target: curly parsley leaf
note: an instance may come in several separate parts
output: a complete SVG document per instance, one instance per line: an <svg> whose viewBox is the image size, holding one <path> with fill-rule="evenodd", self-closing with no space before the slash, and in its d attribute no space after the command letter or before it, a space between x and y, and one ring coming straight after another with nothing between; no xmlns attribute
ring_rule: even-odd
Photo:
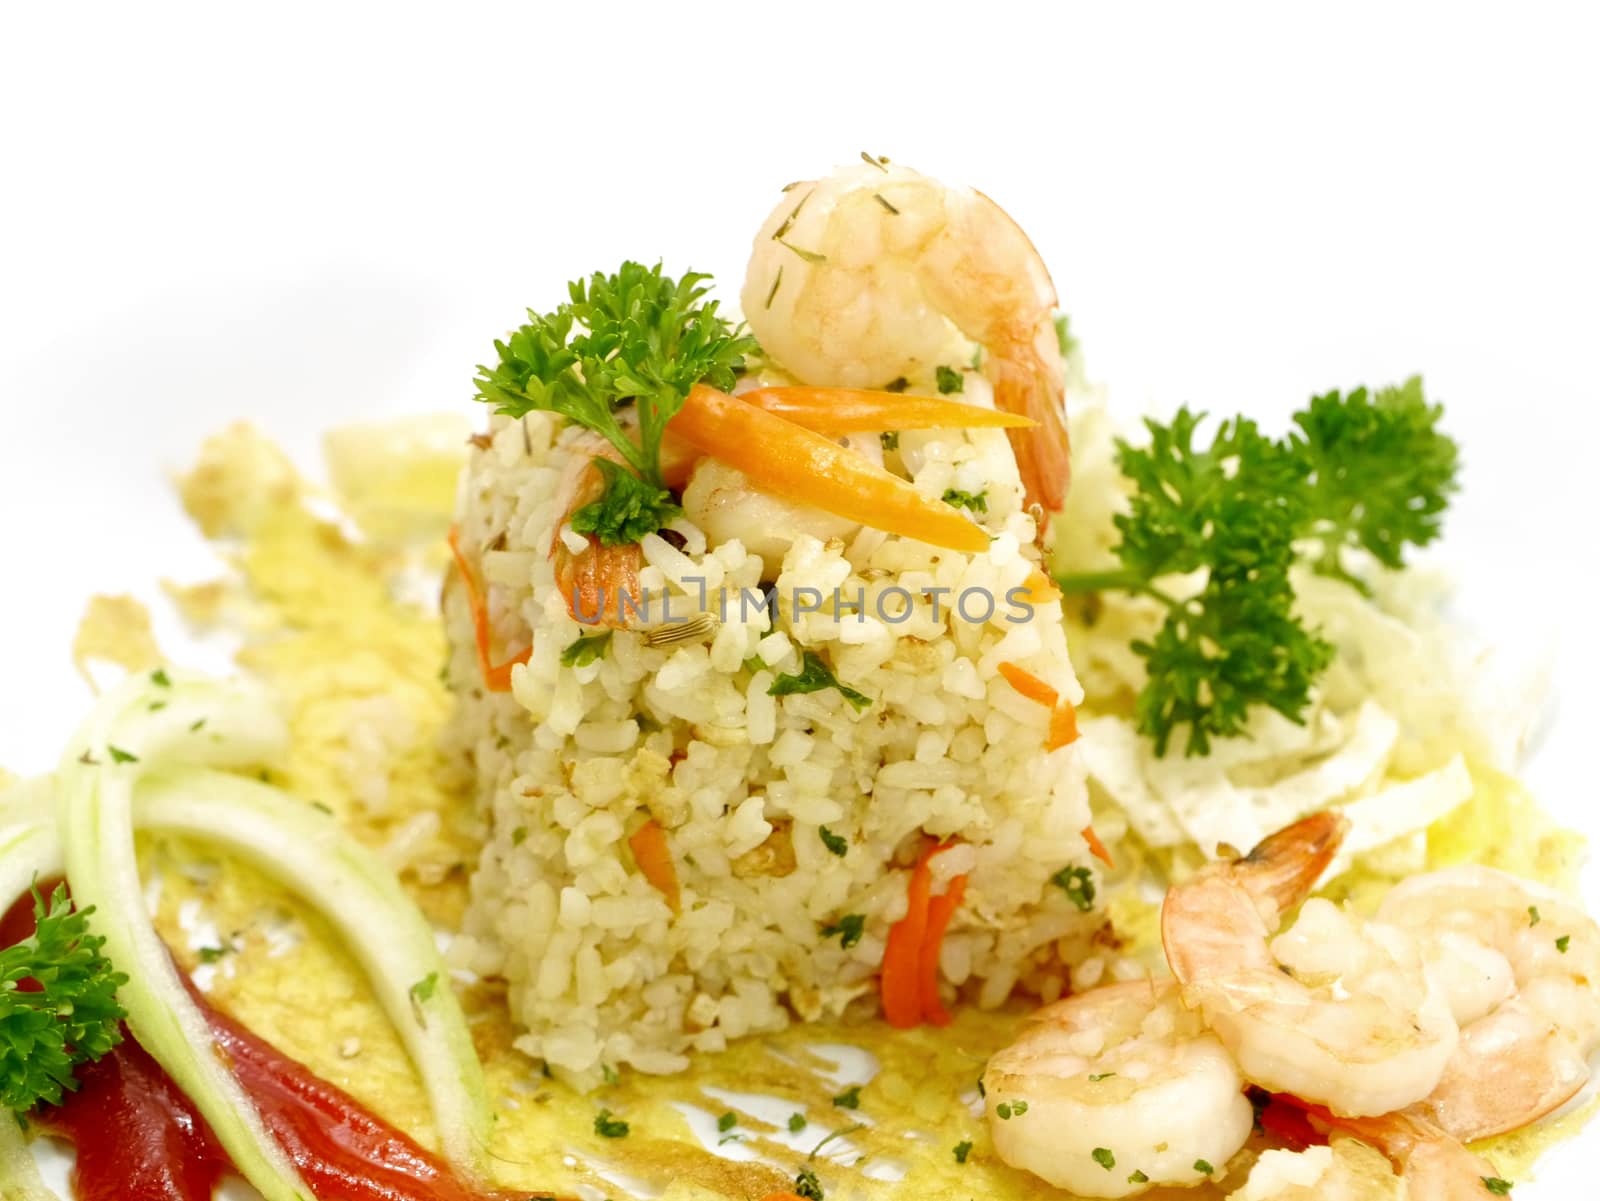
<svg viewBox="0 0 1600 1201"><path fill-rule="evenodd" d="M1313 522L1310 534L1320 547L1312 562L1317 571L1367 589L1343 564L1344 549L1360 546L1388 568L1401 568L1406 545L1424 546L1438 538L1450 496L1457 490L1458 450L1453 440L1438 431L1443 407L1426 402L1419 376L1400 386L1380 390L1370 396L1364 387L1342 397L1337 391L1313 398L1308 408L1293 418L1298 429L1291 437L1291 445L1307 476Z"/></svg>
<svg viewBox="0 0 1600 1201"><path fill-rule="evenodd" d="M1456 444L1437 428L1440 409L1424 402L1419 380L1369 396L1365 389L1315 398L1295 419L1296 431L1282 441L1269 438L1245 417L1222 423L1208 446L1195 438L1204 416L1184 408L1167 424L1148 421L1149 446L1119 445L1119 467L1134 487L1128 512L1116 518L1118 570L1059 577L1066 593L1121 589L1151 596L1166 605L1167 617L1154 638L1132 644L1147 665L1148 679L1134 706L1139 727L1164 755L1177 731L1187 729L1186 754L1206 755L1213 739L1242 734L1251 710L1262 705L1300 722L1315 682L1331 660L1332 647L1297 618L1290 569L1309 552L1313 568L1363 588L1343 564L1345 550L1363 548L1388 567L1402 566L1404 546L1431 542L1455 482ZM1172 582L1195 574L1203 583Z"/></svg>
<svg viewBox="0 0 1600 1201"><path fill-rule="evenodd" d="M849 949L859 944L864 934L866 920L864 915L858 914L844 915L838 922L823 927L820 933L822 938L840 937L841 949Z"/></svg>
<svg viewBox="0 0 1600 1201"><path fill-rule="evenodd" d="M100 953L105 939L88 934L87 915L94 910L73 911L64 886L57 886L48 901L34 889L35 933L0 952L0 1103L21 1114L40 1103L59 1104L64 1090L75 1090L74 1066L101 1058L122 1041L120 1021L127 1015L116 1001L116 991L127 979ZM38 988L29 992L18 987L24 980L36 981Z"/></svg>
<svg viewBox="0 0 1600 1201"><path fill-rule="evenodd" d="M671 492L647 482L619 464L604 458L595 458L593 462L605 481L605 490L597 500L577 509L570 518L571 527L578 534L595 536L604 545L611 546L637 542L647 535L656 532L683 514L683 510L674 500Z"/></svg>
<svg viewBox="0 0 1600 1201"><path fill-rule="evenodd" d="M731 389L756 341L718 316L718 302L706 300L708 275L690 272L675 280L661 269L627 261L614 274L599 273L569 284L569 301L548 314L535 313L505 341L496 341L497 363L478 367L476 398L517 419L533 411L553 412L604 437L617 450L640 484L661 492L660 445L668 422L681 408L692 386L703 381L721 390ZM608 506L604 496L585 520L603 540L642 528L660 508L642 488L623 484L628 472L607 472L608 495L621 486L631 493ZM632 414L625 422L620 412L630 405Z"/></svg>
<svg viewBox="0 0 1600 1201"><path fill-rule="evenodd" d="M776 696L811 693L831 688L838 690L848 702L858 710L863 710L871 705L871 699L858 691L840 682L820 656L811 651L804 651L803 655L802 670L798 673L779 675L768 689L769 695Z"/></svg>
<svg viewBox="0 0 1600 1201"><path fill-rule="evenodd" d="M964 508L976 513L987 513L986 489L975 493L967 492L955 489L947 489L942 496L942 500L953 507Z"/></svg>

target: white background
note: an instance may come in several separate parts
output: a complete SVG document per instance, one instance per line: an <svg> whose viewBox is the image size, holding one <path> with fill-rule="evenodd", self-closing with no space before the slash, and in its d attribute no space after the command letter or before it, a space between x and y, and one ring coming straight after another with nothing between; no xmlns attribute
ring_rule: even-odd
<svg viewBox="0 0 1600 1201"><path fill-rule="evenodd" d="M632 257L715 271L733 299L751 236L783 185L870 150L984 189L1012 211L1045 254L1095 375L1129 411L1191 404L1278 420L1316 389L1393 381L1420 369L1465 446L1466 473L1444 554L1465 573L1467 609L1497 636L1558 654L1559 706L1530 773L1548 802L1592 831L1599 652L1592 581L1600 271L1598 22L1581 6L1081 6L779 5L442 6L427 14L396 7L6 5L0 27L0 763L28 771L48 767L87 698L66 662L71 632L88 592L130 590L154 600L157 576L201 577L212 561L178 510L167 479L211 429L248 416L309 460L327 424L383 414L470 408L472 368L526 306L547 307L567 278ZM1562 1197L1557 1167L1523 1197Z"/></svg>

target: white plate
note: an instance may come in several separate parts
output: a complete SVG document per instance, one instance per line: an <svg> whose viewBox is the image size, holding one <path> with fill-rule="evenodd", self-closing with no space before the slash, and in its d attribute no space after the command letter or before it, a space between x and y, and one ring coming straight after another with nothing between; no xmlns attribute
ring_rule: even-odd
<svg viewBox="0 0 1600 1201"><path fill-rule="evenodd" d="M178 511L166 478L213 428L250 416L306 459L330 422L470 405L472 367L525 306L554 302L566 278L630 256L717 271L731 300L750 236L781 186L870 149L982 187L1019 217L1051 264L1094 373L1128 410L1188 403L1279 420L1315 390L1424 373L1466 448L1466 491L1453 511L1445 557L1464 571L1464 608L1483 629L1556 660L1560 703L1527 776L1566 821L1596 833L1591 748L1600 719L1590 543L1600 394L1592 352L1600 317L1593 113L1600 111L1591 10L1447 17L1382 9L1126 12L916 11L811 5L635 12L519 6L489 17L411 23L390 5L371 12L199 9L182 17L116 6L93 16L36 6L9 14L0 90L7 183L0 191L0 510L6 565L0 597L0 762L18 771L46 768L87 701L65 657L81 602L91 591L131 591L155 602L157 577L197 578L212 570L212 556ZM1591 1134L1555 1154L1525 1201L1576 1195Z"/></svg>

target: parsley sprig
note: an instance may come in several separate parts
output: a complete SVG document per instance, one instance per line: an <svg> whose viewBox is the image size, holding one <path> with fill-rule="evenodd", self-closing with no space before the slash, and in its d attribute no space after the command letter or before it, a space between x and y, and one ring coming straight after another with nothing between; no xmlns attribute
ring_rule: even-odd
<svg viewBox="0 0 1600 1201"><path fill-rule="evenodd" d="M1119 569L1059 577L1067 594L1119 589L1154 597L1167 608L1166 619L1154 638L1132 646L1146 662L1149 677L1135 704L1137 724L1163 755L1179 727L1188 727L1186 754L1205 755L1212 739L1240 734L1252 707L1265 705L1296 721L1302 720L1312 685L1331 660L1332 647L1296 616L1290 570L1297 561L1365 591L1365 584L1348 567L1345 552L1360 548L1388 567L1401 567L1406 546L1423 546L1437 537L1448 498L1456 487L1457 447L1438 427L1441 409L1426 402L1419 378L1397 388L1316 396L1285 439L1271 439L1246 417L1224 421L1207 446L1196 442L1203 415L1181 408L1169 425L1147 420L1149 447L1118 443L1120 469L1134 487L1129 513L1117 516ZM1185 590L1179 577L1204 575L1198 590Z"/></svg>
<svg viewBox="0 0 1600 1201"><path fill-rule="evenodd" d="M40 1103L59 1104L64 1090L75 1090L74 1066L101 1058L122 1041L120 1022L126 1015L116 1001L116 990L128 980L101 953L104 939L88 934L87 913L73 910L64 886L57 886L48 901L34 889L36 930L32 936L0 952L0 1103L20 1114ZM37 982L37 990L24 990L18 985L29 979Z"/></svg>
<svg viewBox="0 0 1600 1201"><path fill-rule="evenodd" d="M636 540L679 515L660 473L660 446L667 423L681 408L692 386L703 381L723 390L730 389L755 341L719 316L717 301L706 301L708 275L690 272L675 280L661 269L627 261L613 274L598 273L569 284L569 301L548 314L528 313L529 320L503 341L495 341L498 363L477 368L478 399L495 406L497 412L519 418L533 411L551 411L608 439L633 475L614 465L606 473L607 489L600 499L573 516L607 545ZM621 410L632 405L633 420L624 422Z"/></svg>

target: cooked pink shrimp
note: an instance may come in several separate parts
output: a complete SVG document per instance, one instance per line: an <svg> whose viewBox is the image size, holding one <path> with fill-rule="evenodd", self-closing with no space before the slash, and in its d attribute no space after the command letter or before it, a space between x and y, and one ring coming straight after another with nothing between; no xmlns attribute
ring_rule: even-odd
<svg viewBox="0 0 1600 1201"><path fill-rule="evenodd" d="M1488 867L1467 864L1414 877L1394 887L1379 909L1378 918L1410 932L1420 943L1430 971L1440 980L1461 1029L1461 1040L1439 1084L1418 1107L1459 1140L1470 1141L1520 1128L1551 1112L1578 1092L1589 1079L1589 1057L1600 1043L1600 926L1576 905L1546 889Z"/></svg>
<svg viewBox="0 0 1600 1201"><path fill-rule="evenodd" d="M877 161L840 169L825 179L792 185L757 234L741 297L745 318L768 355L808 384L880 388L899 378L932 380L937 367L964 364L976 342L999 409L1030 417L1036 427L1009 431L1027 502L1055 514L1062 506L1071 468L1064 410L1064 367L1054 322L1057 294L1039 254L1021 228L993 201L972 189L951 187L897 164ZM952 361L952 343L964 339L966 352Z"/></svg>
<svg viewBox="0 0 1600 1201"><path fill-rule="evenodd" d="M1510 1183L1500 1178L1492 1164L1472 1152L1447 1133L1415 1113L1396 1113L1364 1118L1342 1118L1315 1107L1307 1112L1314 1124L1328 1131L1341 1132L1357 1139L1381 1153L1405 1182L1408 1201L1485 1201L1492 1196L1509 1196Z"/></svg>
<svg viewBox="0 0 1600 1201"><path fill-rule="evenodd" d="M1421 1100L1436 1086L1457 1041L1457 1027L1442 992L1426 974L1416 942L1402 932L1379 924L1360 925L1325 899L1306 902L1295 928L1273 940L1283 913L1302 902L1338 848L1348 823L1338 815L1320 812L1268 838L1242 860L1213 864L1169 891L1161 918L1166 954L1188 1004L1199 1009L1252 1083L1323 1104L1341 1115L1384 1114Z"/></svg>

